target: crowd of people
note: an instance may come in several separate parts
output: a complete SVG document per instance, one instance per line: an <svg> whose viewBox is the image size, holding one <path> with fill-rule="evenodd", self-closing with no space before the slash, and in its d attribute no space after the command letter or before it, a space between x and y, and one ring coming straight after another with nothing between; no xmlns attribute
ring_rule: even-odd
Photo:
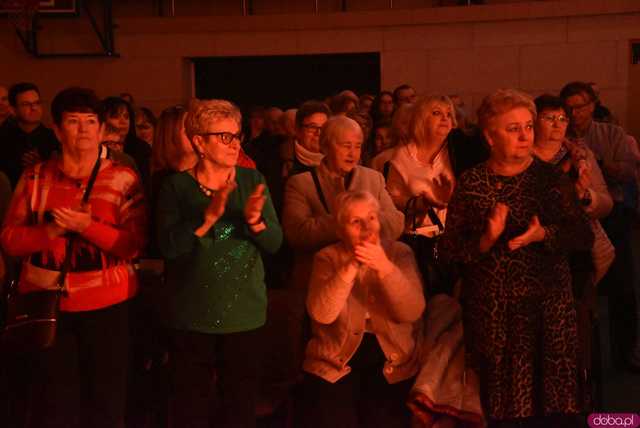
<svg viewBox="0 0 640 428"><path fill-rule="evenodd" d="M486 96L477 111L477 124L460 96L439 94L418 97L410 84L376 94L356 94L348 89L324 100L310 100L291 110L254 106L244 114L230 100L195 100L163 110L157 117L127 94L100 99L92 89L72 87L61 90L51 101L52 128L42 124L43 106L37 85L21 82L0 90L0 205L3 284L16 280L20 294L55 288L65 268L55 344L41 351L20 354L1 347L0 422L6 427L255 427L265 402L286 412L280 423L287 427L579 427L583 416L599 406L599 356L609 351L618 368L640 370L640 335L634 330L640 310L640 293L634 276L632 242L637 217L640 149L599 99L594 83L570 82L558 93L534 97L516 89L501 89ZM598 294L608 295L611 323L611 352L594 340Z"/></svg>

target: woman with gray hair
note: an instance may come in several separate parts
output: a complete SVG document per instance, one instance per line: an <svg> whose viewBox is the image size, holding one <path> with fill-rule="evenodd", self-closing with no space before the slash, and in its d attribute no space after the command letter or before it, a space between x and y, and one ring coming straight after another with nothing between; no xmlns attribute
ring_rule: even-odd
<svg viewBox="0 0 640 428"><path fill-rule="evenodd" d="M336 242L338 238L334 214L337 210L336 196L347 190L369 191L380 203L380 220L383 236L390 239L397 239L402 231L404 219L402 213L396 209L385 187L385 183L381 174L371 169L358 165L363 143L363 135L360 126L352 119L341 116L331 117L323 128L320 141L320 149L326 155L317 168L290 177L286 183L283 214L283 227L285 236L291 246L295 251L296 258L292 275L293 287L299 289L306 289L309 279L312 258L314 253L325 246Z"/></svg>
<svg viewBox="0 0 640 428"><path fill-rule="evenodd" d="M181 426L208 427L211 419L213 391L213 372L220 395L220 414L215 414L216 426L231 427L255 427L255 403L258 390L259 339L260 329L265 323L267 305L263 265L259 250L274 254L281 244L282 234L264 179L257 171L236 166L242 140L240 111L231 102L220 100L195 100L190 107L185 126L199 160L193 168L169 176L163 183L158 195L157 222L158 245L166 260L167 304L167 322L170 329L170 361L174 386L170 418Z"/></svg>
<svg viewBox="0 0 640 428"><path fill-rule="evenodd" d="M303 369L307 373L303 385L301 420L297 426L308 428L342 427L351 428L379 426L390 427L409 427L410 412L404 403L419 367L419 346L422 336L422 315L425 305L420 278L411 249L401 242L380 239L380 206L375 197L367 191L349 191L339 195L335 200L336 233L339 241L319 251L314 257L312 274L306 304L311 320L312 336L307 346Z"/></svg>
<svg viewBox="0 0 640 428"><path fill-rule="evenodd" d="M460 178L450 203L446 230L439 243L439 253L448 261L457 263L461 266L464 328L468 363L479 375L482 402L490 427L535 426L576 427L571 415L578 412L576 374L576 317L571 289L571 279L567 256L570 251L590 249L593 242L589 219L579 205L573 185L551 165L533 157L535 106L530 96L515 90L500 90L485 98L477 113L484 136L491 149L489 160L469 170Z"/></svg>

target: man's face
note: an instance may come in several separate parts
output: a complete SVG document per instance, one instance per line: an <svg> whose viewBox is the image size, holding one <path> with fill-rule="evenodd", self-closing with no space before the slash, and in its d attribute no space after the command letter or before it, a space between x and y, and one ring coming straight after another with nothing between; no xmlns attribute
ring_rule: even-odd
<svg viewBox="0 0 640 428"><path fill-rule="evenodd" d="M415 102L416 97L415 90L412 88L409 88L401 90L398 93L397 99L397 103L396 108L404 104L411 104Z"/></svg>
<svg viewBox="0 0 640 428"><path fill-rule="evenodd" d="M37 124L41 122L43 110L39 94L34 90L28 90L17 95L16 100L16 105L14 109L17 121L26 124Z"/></svg>
<svg viewBox="0 0 640 428"><path fill-rule="evenodd" d="M314 113L304 118L304 119L301 127L297 129L296 134L299 143L305 148L310 151L318 153L320 152L320 134L322 128L328 119L327 115L324 113Z"/></svg>
<svg viewBox="0 0 640 428"><path fill-rule="evenodd" d="M8 100L8 93L7 88L3 87L5 86L0 86L0 119L3 119L7 117L11 114L10 106Z"/></svg>
<svg viewBox="0 0 640 428"><path fill-rule="evenodd" d="M571 121L571 125L573 128L582 129L586 128L592 120L595 104L593 100L591 100L588 94L581 92L581 93L574 95L568 97L565 101L566 106L570 113Z"/></svg>

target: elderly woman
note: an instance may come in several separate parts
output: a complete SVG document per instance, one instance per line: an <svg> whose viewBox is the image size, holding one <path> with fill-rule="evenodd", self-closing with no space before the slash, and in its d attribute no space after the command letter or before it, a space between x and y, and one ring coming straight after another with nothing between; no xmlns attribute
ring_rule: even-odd
<svg viewBox="0 0 640 428"><path fill-rule="evenodd" d="M290 177L286 184L283 217L283 225L285 236L291 246L296 252L296 259L292 275L294 288L306 289L309 279L312 257L316 251L338 240L337 229L334 216L338 208L335 196L347 190L361 190L370 192L380 203L380 220L383 236L389 239L396 239L401 233L403 225L403 215L395 207L386 190L384 180L381 174L358 164L363 143L363 136L361 128L354 120L342 116L331 118L323 129L320 140L320 147L325 156L317 168Z"/></svg>
<svg viewBox="0 0 640 428"><path fill-rule="evenodd" d="M543 95L535 99L537 114L535 130L534 154L542 160L558 166L562 172L567 173L573 184L583 209L591 219L592 228L597 239L594 248L599 245L598 239L608 239L603 233L598 220L608 215L613 207L613 201L608 189L601 170L592 151L582 142L576 141L570 141L565 138L569 121L569 117L562 99L551 95ZM602 260L596 257L593 261L595 269L591 284L597 283L603 277L612 261L613 253L610 260Z"/></svg>
<svg viewBox="0 0 640 428"><path fill-rule="evenodd" d="M589 251L574 252L569 257L577 315L580 351L579 356L579 383L584 411L591 409L592 391L592 369L591 358L592 320L596 318L596 305L597 295L595 286L608 270L615 256L615 251L598 220L609 214L614 205L602 173L593 153L583 142L569 141L565 137L569 121L569 116L562 98L550 95L542 95L535 99L537 114L535 129L534 154L542 160L558 166L561 171L566 174L573 185L583 210L591 218L591 225L595 238L593 248Z"/></svg>
<svg viewBox="0 0 640 428"><path fill-rule="evenodd" d="M312 321L312 337L307 346L303 369L307 374L303 386L304 420L298 425L306 427L408 427L410 414L405 404L408 392L419 367L418 350L422 332L421 318L425 305L419 274L410 248L401 242L380 240L380 204L371 193L364 191L347 191L335 199L337 231L340 241L321 250L315 256L307 300L307 308Z"/></svg>
<svg viewBox="0 0 640 428"><path fill-rule="evenodd" d="M158 196L157 221L158 244L166 260L166 277L170 295L168 303L168 325L171 329L171 359L174 388L171 410L171 419L193 427L208 427L212 412L213 370L215 366L221 406L216 418L223 427L255 427L255 397L258 391L259 333L265 322L267 304L261 250L272 253L278 250L282 240L282 233L263 178L257 171L236 166L242 140L240 111L230 102L222 100L193 101L186 122L186 132L200 158L193 168L170 176L164 180Z"/></svg>
<svg viewBox="0 0 640 428"><path fill-rule="evenodd" d="M104 427L124 427L124 413L129 357L129 302L138 292L137 279L131 261L144 245L145 217L141 185L134 171L107 158L106 153L100 146L103 125L98 114L100 104L95 94L90 89L68 88L57 94L51 105L55 133L62 146L61 156L25 170L11 203L1 235L2 246L9 255L23 258L18 292L26 293L56 286L63 266L69 266L64 283L65 293L61 296L57 338L53 347L38 354L31 375L35 385L37 407L31 413L37 427L62 426L79 417L81 426Z"/></svg>
<svg viewBox="0 0 640 428"><path fill-rule="evenodd" d="M447 260L460 263L462 273L462 296L465 336L469 362L479 373L484 410L491 426L525 426L529 423L545 423L551 426L572 426L570 415L578 412L576 376L576 318L571 291L571 279L566 254L571 251L591 249L593 237L588 218L580 208L574 190L563 183L563 177L551 166L533 157L533 132L536 115L535 106L529 96L514 90L500 90L484 99L478 111L479 122L491 150L489 160L467 171L460 179L450 203L446 230L439 244L440 254Z"/></svg>

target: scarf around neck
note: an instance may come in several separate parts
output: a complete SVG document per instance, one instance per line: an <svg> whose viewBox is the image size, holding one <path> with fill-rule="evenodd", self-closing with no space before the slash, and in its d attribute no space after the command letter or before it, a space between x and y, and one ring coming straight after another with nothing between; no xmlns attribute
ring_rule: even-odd
<svg viewBox="0 0 640 428"><path fill-rule="evenodd" d="M296 157L302 164L306 166L313 167L318 166L324 157L324 154L311 151L302 146L298 141L295 141L295 153Z"/></svg>

